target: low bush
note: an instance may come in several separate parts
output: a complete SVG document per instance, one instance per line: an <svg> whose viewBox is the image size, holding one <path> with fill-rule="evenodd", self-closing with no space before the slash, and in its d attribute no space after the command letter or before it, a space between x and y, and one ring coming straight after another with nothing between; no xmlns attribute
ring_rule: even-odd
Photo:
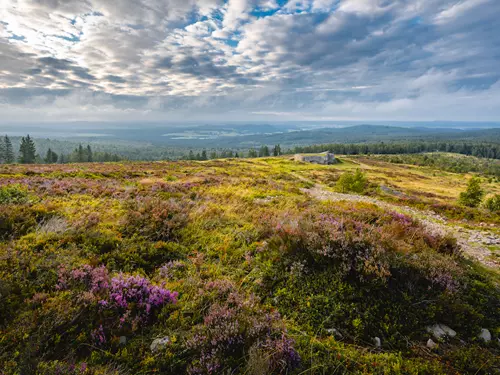
<svg viewBox="0 0 500 375"><path fill-rule="evenodd" d="M189 206L179 203L172 199L168 200L163 200L159 198L145 197L140 197L126 203L127 212L123 226L123 234L130 236L136 234L147 238L154 241L166 241L175 239L177 231L186 224Z"/></svg>
<svg viewBox="0 0 500 375"><path fill-rule="evenodd" d="M337 190L342 193L346 193L351 192L360 194L364 192L367 186L368 182L365 174L358 168L355 173L349 172L344 172L337 181L336 186Z"/></svg>
<svg viewBox="0 0 500 375"><path fill-rule="evenodd" d="M12 185L0 186L0 204L9 204L7 203L20 204L28 202L29 196L27 190L19 184Z"/></svg>

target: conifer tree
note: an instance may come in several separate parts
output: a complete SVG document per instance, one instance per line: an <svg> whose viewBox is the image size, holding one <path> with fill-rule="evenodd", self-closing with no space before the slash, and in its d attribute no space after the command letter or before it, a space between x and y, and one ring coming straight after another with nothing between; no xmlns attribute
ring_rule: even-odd
<svg viewBox="0 0 500 375"><path fill-rule="evenodd" d="M22 164L30 164L35 163L36 159L36 149L35 145L33 141L29 135L25 136L27 137L22 137L20 146L19 155L19 162Z"/></svg>
<svg viewBox="0 0 500 375"><path fill-rule="evenodd" d="M45 160L46 163L50 164L57 163L58 159L59 158L57 154L49 148L46 155Z"/></svg>
<svg viewBox="0 0 500 375"><path fill-rule="evenodd" d="M5 163L5 148L6 150L4 138L0 138L0 163L3 164Z"/></svg>
<svg viewBox="0 0 500 375"><path fill-rule="evenodd" d="M79 162L80 163L85 161L85 154L82 145L80 144L77 151L77 162Z"/></svg>
<svg viewBox="0 0 500 375"><path fill-rule="evenodd" d="M281 148L279 144L278 144L274 146L273 151L273 156L277 156L281 155Z"/></svg>
<svg viewBox="0 0 500 375"><path fill-rule="evenodd" d="M92 150L90 145L87 145L87 149L86 151L87 155L85 156L87 156L87 160L85 161L89 162L93 162L93 157Z"/></svg>
<svg viewBox="0 0 500 375"><path fill-rule="evenodd" d="M262 146L259 151L259 157L265 157L270 156L270 153L269 148L266 144L265 146Z"/></svg>
<svg viewBox="0 0 500 375"><path fill-rule="evenodd" d="M5 151L4 157L4 161L6 164L10 164L14 162L15 158L14 154L13 147L12 143L10 139L7 135L5 135L4 140Z"/></svg>

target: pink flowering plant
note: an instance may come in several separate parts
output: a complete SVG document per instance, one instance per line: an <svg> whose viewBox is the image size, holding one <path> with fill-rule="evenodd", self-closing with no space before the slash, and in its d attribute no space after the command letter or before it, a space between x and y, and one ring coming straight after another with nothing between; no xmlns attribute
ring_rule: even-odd
<svg viewBox="0 0 500 375"><path fill-rule="evenodd" d="M259 351L267 361L263 365L266 369L266 373L281 374L287 373L298 366L300 362L300 358L294 347L294 341L288 337L279 313L275 311L267 311L260 307L258 298L253 295L246 296L237 290L234 284L226 280L219 280L215 282L208 282L200 291L199 297L204 300L208 308L202 323L194 327L192 334L187 341L187 346L190 350L192 361L188 369L189 374L218 374L225 370L231 369L235 371L244 364L243 358L248 351Z"/></svg>
<svg viewBox="0 0 500 375"><path fill-rule="evenodd" d="M133 331L151 322L154 314L167 304L176 304L178 293L170 291L162 285L153 285L148 278L138 275L128 275L121 273L111 277L105 266L94 267L85 265L68 271L62 266L59 272L59 279L56 289L61 290L71 290L77 298L88 306L96 306L100 323L98 327L92 330L91 336L96 344L102 345L106 343L106 330L119 331L129 330Z"/></svg>

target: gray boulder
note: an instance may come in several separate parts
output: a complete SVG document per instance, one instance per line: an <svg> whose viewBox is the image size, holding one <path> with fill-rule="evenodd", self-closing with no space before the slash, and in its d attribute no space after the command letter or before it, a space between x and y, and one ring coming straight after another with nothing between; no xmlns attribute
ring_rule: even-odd
<svg viewBox="0 0 500 375"><path fill-rule="evenodd" d="M488 329L482 328L480 333L478 337L484 341L484 342L488 342L491 341L492 337L490 331Z"/></svg>
<svg viewBox="0 0 500 375"><path fill-rule="evenodd" d="M447 326L443 324L434 324L436 325L429 326L426 328L427 332L431 333L436 339L441 340L445 338L446 337L454 337L456 336L456 332L454 330Z"/></svg>
<svg viewBox="0 0 500 375"><path fill-rule="evenodd" d="M170 338L168 336L166 337L154 339L150 347L151 351L153 352L157 352L165 348L170 342Z"/></svg>
<svg viewBox="0 0 500 375"><path fill-rule="evenodd" d="M429 338L426 344L427 348L432 349L434 349L437 345L433 340Z"/></svg>

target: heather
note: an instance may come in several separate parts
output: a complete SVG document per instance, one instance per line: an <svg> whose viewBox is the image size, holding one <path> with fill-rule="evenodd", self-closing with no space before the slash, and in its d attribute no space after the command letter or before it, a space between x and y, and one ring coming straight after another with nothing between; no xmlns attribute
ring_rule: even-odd
<svg viewBox="0 0 500 375"><path fill-rule="evenodd" d="M499 211L487 208L500 192L494 181L478 176L485 203L464 207L459 200L472 176L357 157L342 157L339 165L325 166L297 163L283 157L275 158L147 163L94 163L59 165L10 165L0 167L0 374L331 374L493 374L499 372L500 296L495 244L481 246L490 256L475 257L478 246L466 247L461 234L488 232L492 239L498 235ZM427 327L439 323L453 328L458 335L435 341L437 345L429 348ZM488 342L478 337L482 329L488 329L493 339Z"/></svg>

